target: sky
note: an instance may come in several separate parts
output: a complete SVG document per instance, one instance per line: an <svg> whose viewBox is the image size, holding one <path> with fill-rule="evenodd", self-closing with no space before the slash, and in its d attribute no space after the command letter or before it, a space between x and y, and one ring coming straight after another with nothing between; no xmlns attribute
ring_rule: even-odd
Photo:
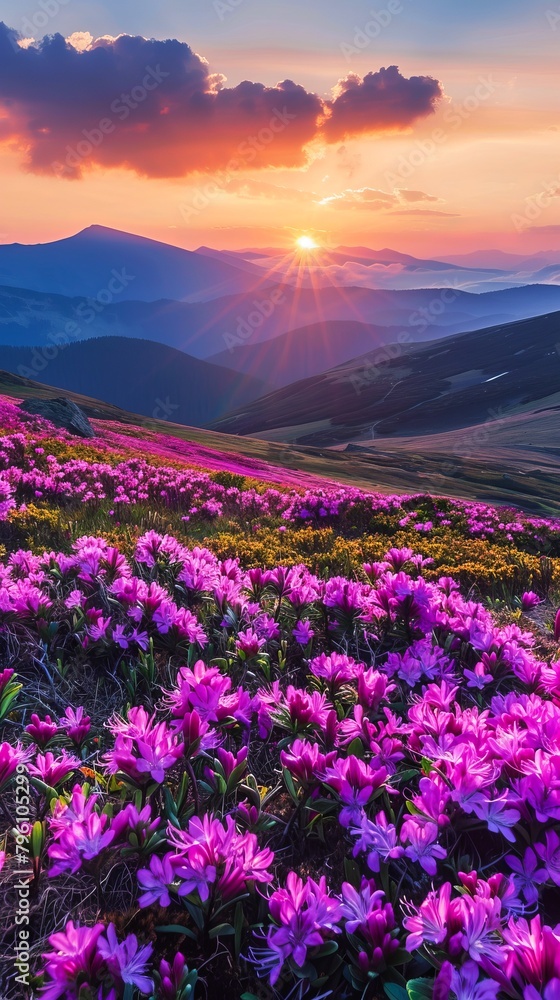
<svg viewBox="0 0 560 1000"><path fill-rule="evenodd" d="M31 243L61 238L96 223L195 249L201 244L221 248L292 245L303 232L323 245L390 247L424 256L494 247L521 253L560 247L560 128L557 77L560 48L560 3L535 0L471 0L462 4L437 0L160 0L0 0L0 241Z"/></svg>

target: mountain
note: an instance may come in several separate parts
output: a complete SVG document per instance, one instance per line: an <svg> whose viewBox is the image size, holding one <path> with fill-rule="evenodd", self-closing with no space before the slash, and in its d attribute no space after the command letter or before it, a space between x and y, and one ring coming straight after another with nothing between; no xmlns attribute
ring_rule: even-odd
<svg viewBox="0 0 560 1000"><path fill-rule="evenodd" d="M414 341L425 339L431 327L441 329L442 335L479 328L560 309L560 287L553 285L534 286L476 295L452 288L391 291L358 288L294 289L284 284L205 302L179 302L167 299L150 302L133 300L104 304L95 299L72 297L11 287L0 287L0 344L19 346L66 344L87 338L112 335L133 337L162 343L200 358L208 358L223 352L223 364L236 368L236 360L231 366L230 350L259 344L292 331L319 324L342 321L378 327L394 327ZM337 356L332 359L336 364L343 357Z"/></svg>
<svg viewBox="0 0 560 1000"><path fill-rule="evenodd" d="M131 299L149 302L164 298L179 300L215 298L256 288L264 281L262 270L254 266L254 273L247 273L251 265L235 267L231 259L220 260L132 234L94 225L73 236L50 243L33 245L11 244L0 245L0 284L73 297L91 297L105 304Z"/></svg>
<svg viewBox="0 0 560 1000"><path fill-rule="evenodd" d="M296 381L319 373L369 351L396 343L403 331L398 327L375 326L348 320L335 320L306 326L266 341L245 346L234 346L211 357L212 362L256 377L268 382L272 387L280 388ZM427 341L447 336L454 331L450 328L439 328L432 326L418 332L417 341Z"/></svg>
<svg viewBox="0 0 560 1000"><path fill-rule="evenodd" d="M515 414L560 404L560 312L450 337L437 343L396 345L394 359L387 361L379 360L379 352L371 352L321 374L276 391L229 415L216 423L217 429L242 434L257 434L275 439L318 445L327 445L367 438L437 434L505 418Z"/></svg>
<svg viewBox="0 0 560 1000"><path fill-rule="evenodd" d="M560 261L560 251L541 251L531 255L515 254L493 249L455 255L445 255L445 261L455 265L476 268L501 268L516 271L532 272L544 266Z"/></svg>
<svg viewBox="0 0 560 1000"><path fill-rule="evenodd" d="M266 384L249 376L242 376L229 370L189 356L177 350L145 340L117 337L102 337L68 345L59 349L55 347L29 349L0 346L0 367L26 378L44 379L54 386L91 396L127 410L148 416L201 426L221 416L229 409L244 405L266 392Z"/></svg>

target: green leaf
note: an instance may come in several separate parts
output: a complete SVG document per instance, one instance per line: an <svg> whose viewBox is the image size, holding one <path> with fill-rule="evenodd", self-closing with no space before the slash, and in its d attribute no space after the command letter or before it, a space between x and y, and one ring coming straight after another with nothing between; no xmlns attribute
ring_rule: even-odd
<svg viewBox="0 0 560 1000"><path fill-rule="evenodd" d="M230 924L226 923L222 923L209 930L208 937L212 939L218 937L235 935L235 931L234 927Z"/></svg>
<svg viewBox="0 0 560 1000"><path fill-rule="evenodd" d="M192 930L181 925L169 924L171 925L164 925L156 926L155 929L156 933L174 933L184 935L195 941L197 940L196 936Z"/></svg>
<svg viewBox="0 0 560 1000"><path fill-rule="evenodd" d="M291 774L287 768L283 768L283 777L288 791L293 800L297 804L299 804L299 800L294 784L293 779Z"/></svg>
<svg viewBox="0 0 560 1000"><path fill-rule="evenodd" d="M384 984L384 990L389 1000L408 1000L408 994L406 988L394 983L388 982Z"/></svg>
<svg viewBox="0 0 560 1000"><path fill-rule="evenodd" d="M408 982L406 987L409 999L411 1000L432 1000L434 983L433 979L423 978L417 978Z"/></svg>
<svg viewBox="0 0 560 1000"><path fill-rule="evenodd" d="M315 953L314 958L318 959L326 957L335 953L338 951L338 943L333 940L326 942L317 949L319 950ZM399 998L395 998L395 1000L399 1000Z"/></svg>
<svg viewBox="0 0 560 1000"><path fill-rule="evenodd" d="M347 748L347 752L348 756L352 755L361 759L364 755L364 746L360 738L356 737Z"/></svg>
<svg viewBox="0 0 560 1000"><path fill-rule="evenodd" d="M240 956L242 936L244 923L244 912L242 903L241 901L236 904L234 917L235 939L235 953L237 959Z"/></svg>
<svg viewBox="0 0 560 1000"><path fill-rule="evenodd" d="M359 888L361 884L361 875L359 867L356 862L349 858L344 858L344 872L346 881L356 888Z"/></svg>

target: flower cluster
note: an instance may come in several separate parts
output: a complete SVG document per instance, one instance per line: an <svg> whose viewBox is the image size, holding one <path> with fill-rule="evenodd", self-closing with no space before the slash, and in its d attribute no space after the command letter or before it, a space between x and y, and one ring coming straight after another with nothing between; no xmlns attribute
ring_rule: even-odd
<svg viewBox="0 0 560 1000"><path fill-rule="evenodd" d="M96 453L73 457L66 437L34 417L25 428L6 403L0 413L8 432L0 448L0 507L9 525L36 493L68 504L159 507L209 524L234 515L288 526L329 524L333 531L370 530L377 522L417 534L418 547L386 543L354 573L315 573L305 561L252 565L170 531L137 530L121 545L111 532L68 537L64 545L30 549L13 546L0 558L0 782L5 828L0 829L0 865L14 865L12 834L23 779L31 832L19 836L32 863L34 896L49 945L33 957L37 986L46 998L193 1000L199 969L210 997L224 991L224 969L234 970L236 995L320 996L403 998L403 982L421 1000L558 1000L560 993L560 931L556 898L560 877L560 628L543 596L523 586L497 613L448 575L439 574L424 546L428 537L454 528L477 546L498 538L527 552L545 537L553 550L560 536L557 524L476 505L416 497L382 497L352 489L226 485L208 473L171 464L180 449L169 442L139 458L125 434L109 428ZM72 894L73 917L63 929L48 903L57 892Z"/></svg>

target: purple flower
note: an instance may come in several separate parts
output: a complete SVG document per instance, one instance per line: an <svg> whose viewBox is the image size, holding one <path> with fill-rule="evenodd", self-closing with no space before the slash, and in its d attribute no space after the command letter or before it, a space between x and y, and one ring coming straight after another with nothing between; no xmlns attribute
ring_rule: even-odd
<svg viewBox="0 0 560 1000"><path fill-rule="evenodd" d="M149 869L140 869L137 874L141 886L145 890L138 900L139 907L147 907L156 902L162 907L168 907L171 903L171 898L169 892L169 887L175 879L175 874L171 862L173 855L170 851L162 860L156 854L150 857Z"/></svg>
<svg viewBox="0 0 560 1000"><path fill-rule="evenodd" d="M534 850L528 846L525 851L523 860L514 855L506 855L505 860L514 873L512 880L515 886L523 895L529 905L535 904L538 899L538 892L537 885L547 880L547 871L543 869L538 869L538 861Z"/></svg>
<svg viewBox="0 0 560 1000"><path fill-rule="evenodd" d="M151 943L140 948L135 934L130 934L119 944L114 925L110 922L104 935L100 937L98 943L98 950L116 981L125 985L129 984L135 986L143 993L150 993L153 989L153 982L146 972L147 962L153 950Z"/></svg>
<svg viewBox="0 0 560 1000"><path fill-rule="evenodd" d="M375 872L380 872L380 862L388 863L392 859L400 858L404 853L404 849L398 844L397 832L394 824L388 823L384 812L380 811L373 821L362 812L359 824L350 827L350 835L357 837L357 841L353 851L354 856L362 852L368 855L367 862L370 869Z"/></svg>
<svg viewBox="0 0 560 1000"><path fill-rule="evenodd" d="M560 838L554 830L546 830L546 846L539 843L535 844L535 850L544 866L544 870L547 876L555 885L560 887Z"/></svg>
<svg viewBox="0 0 560 1000"><path fill-rule="evenodd" d="M305 621L299 620L292 632L292 634L298 643L304 647L307 646L315 634L314 630L313 630L309 621Z"/></svg>
<svg viewBox="0 0 560 1000"><path fill-rule="evenodd" d="M308 949L322 945L328 933L339 933L338 924L342 915L342 907L340 902L328 894L326 880L322 877L318 884L310 878L306 884L293 872L289 872L286 881L286 887L273 893L269 901L270 915L277 926L269 928L267 936L267 945L276 957L277 961L270 975L271 986L275 984L279 977L285 962L290 956L298 967L302 967L306 962Z"/></svg>
<svg viewBox="0 0 560 1000"><path fill-rule="evenodd" d="M452 969L450 988L456 1000L495 1000L500 987L499 983L494 980L480 977L480 967L473 960L467 960L460 969Z"/></svg>
<svg viewBox="0 0 560 1000"><path fill-rule="evenodd" d="M435 824L427 822L422 823L410 817L403 824L400 835L402 841L410 843L405 849L405 855L415 862L419 862L422 868L431 876L435 876L437 872L437 860L445 858L447 854L446 850L437 843L438 828Z"/></svg>

